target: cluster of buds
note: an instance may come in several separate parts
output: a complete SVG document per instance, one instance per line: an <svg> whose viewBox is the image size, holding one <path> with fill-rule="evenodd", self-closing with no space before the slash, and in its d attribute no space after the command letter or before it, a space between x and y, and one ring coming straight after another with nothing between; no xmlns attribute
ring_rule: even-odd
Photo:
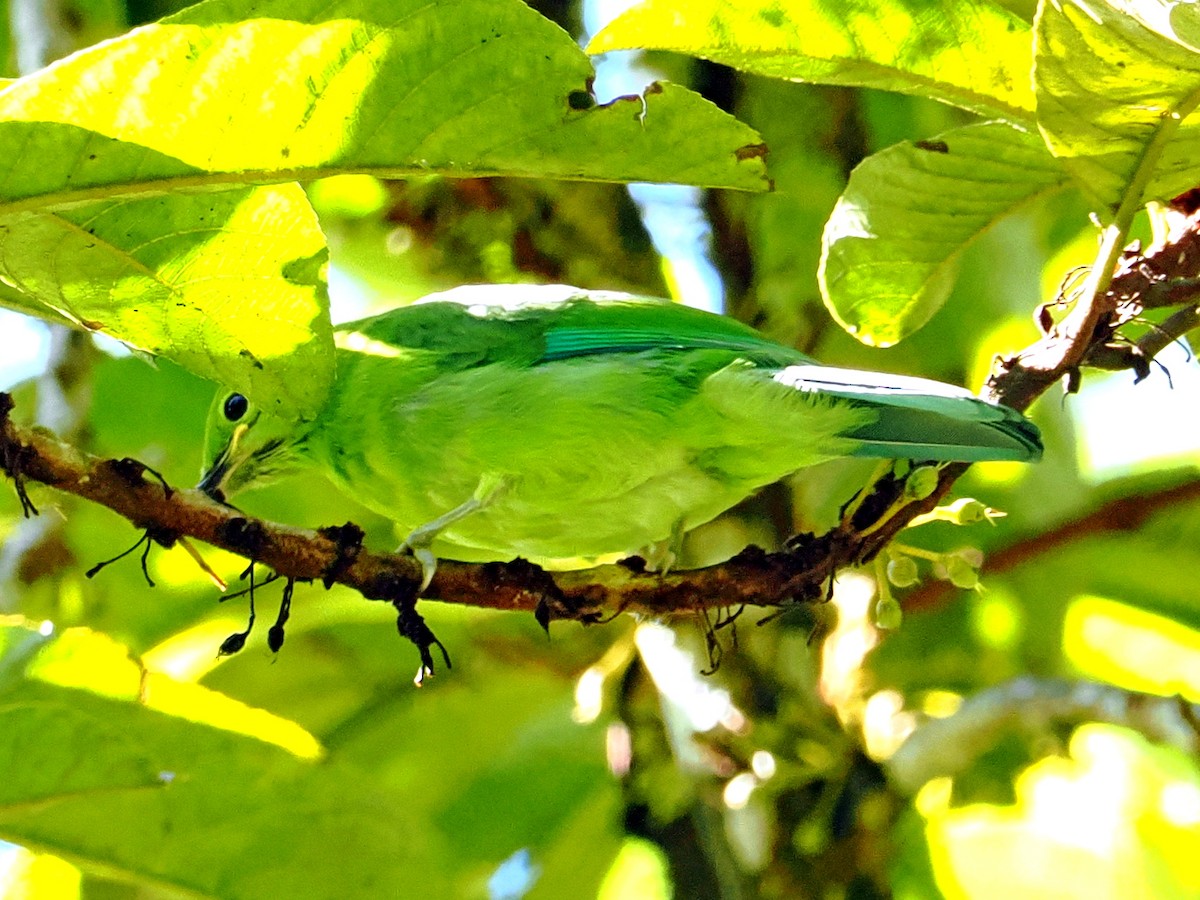
<svg viewBox="0 0 1200 900"><path fill-rule="evenodd" d="M983 560L982 552L973 546L946 552L940 552L894 543L877 561L878 598L876 602L874 619L877 628L889 630L899 627L902 619L901 605L891 593L891 587L906 588L916 585L922 579L918 559L928 562L934 577L948 581L956 587L965 590L978 590L980 586L979 570ZM935 521L965 526L994 521L1005 514L971 498L962 498L915 518L909 527Z"/></svg>

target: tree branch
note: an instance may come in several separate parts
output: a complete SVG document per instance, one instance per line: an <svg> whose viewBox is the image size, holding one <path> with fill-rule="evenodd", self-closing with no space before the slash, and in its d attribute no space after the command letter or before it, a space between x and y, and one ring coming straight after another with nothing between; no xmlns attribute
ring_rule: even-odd
<svg viewBox="0 0 1200 900"><path fill-rule="evenodd" d="M344 584L372 599L400 602L415 602L421 576L420 566L411 556L376 553L361 546L361 531L351 525L316 530L299 529L248 517L193 490L176 490L144 477L148 469L133 460L100 459L59 441L46 430L22 427L11 421L12 397L0 393L0 464L15 482L27 513L36 512L23 487L27 478L110 508L166 547L185 535L260 562L286 578ZM442 560L428 592L428 598L489 608L535 611L550 619L594 621L607 609L659 615L746 604L770 606L823 598L823 588L838 567L879 539L841 547L843 536L835 532L830 535L797 539L791 551L769 554L751 548L726 563L704 569L663 574L647 572L637 559L583 571L549 573L527 562L472 564Z"/></svg>
<svg viewBox="0 0 1200 900"><path fill-rule="evenodd" d="M1103 369L1132 369L1140 378L1145 377L1155 354L1190 329L1191 318L1185 309L1155 328L1139 343L1132 346L1118 337L1121 328L1138 319L1147 308L1185 304L1194 305L1200 292L1196 284L1200 276L1200 209L1180 218L1171 240L1142 254L1128 248L1104 291L1080 299L1059 325L1046 324L1047 336L1014 357L1000 361L986 389L987 397L1022 412L1053 384L1067 377L1069 390L1076 389L1080 366L1096 363Z"/></svg>
<svg viewBox="0 0 1200 900"><path fill-rule="evenodd" d="M1006 733L1019 730L1035 735L1044 734L1052 724L1076 725L1086 722L1103 722L1128 727L1155 741L1175 746L1192 756L1200 751L1200 733L1197 729L1200 706L1175 698L1139 694L1092 682L1022 677L967 697L957 712L947 718L928 720L917 729L885 764L895 783L905 794L914 794L926 783L936 777L952 777L967 770Z"/></svg>
<svg viewBox="0 0 1200 900"><path fill-rule="evenodd" d="M1050 530L1034 534L987 555L985 574L998 574L1029 563L1054 552L1063 546L1092 536L1136 531L1156 513L1200 500L1200 479L1192 479L1150 492L1114 498L1081 517L1065 522ZM906 612L935 608L961 590L944 581L926 581L901 599Z"/></svg>

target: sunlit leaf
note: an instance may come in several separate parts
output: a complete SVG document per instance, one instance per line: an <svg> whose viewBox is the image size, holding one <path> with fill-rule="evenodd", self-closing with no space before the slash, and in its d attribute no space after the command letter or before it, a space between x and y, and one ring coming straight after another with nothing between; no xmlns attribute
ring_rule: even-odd
<svg viewBox="0 0 1200 900"><path fill-rule="evenodd" d="M422 873L420 887L433 895L448 896L441 839L431 830L410 832L402 815L380 815L380 809L399 809L404 799L386 796L345 772L312 766L271 745L124 703L62 688L29 685L15 704L9 697L0 712L5 783L0 789L0 836L64 855L87 871L120 876L126 881L227 898L283 896L330 897L371 894L373 884L406 884L414 871ZM393 896L422 896L418 891Z"/></svg>
<svg viewBox="0 0 1200 900"><path fill-rule="evenodd" d="M332 378L332 333L321 271L326 256L324 237L303 191L296 184L102 200L57 210L0 217L0 277L5 281L7 306L117 338L135 348L172 359L193 372L238 389L268 405L287 410L305 410L319 404Z"/></svg>
<svg viewBox="0 0 1200 900"><path fill-rule="evenodd" d="M0 96L0 212L168 187L306 179L348 171L394 176L435 171L455 175L500 174L624 181L668 181L762 191L767 185L757 134L694 93L676 85L652 86L645 95L598 106L590 92L592 65L567 34L518 0L473 0L432 4L411 0L342 0L332 4L310 0L213 0L75 55L57 66L20 80Z"/></svg>
<svg viewBox="0 0 1200 900"><path fill-rule="evenodd" d="M1068 180L1063 168L1047 153L1040 137L1002 123L985 123L956 129L931 140L896 145L865 160L854 171L826 226L819 279L827 306L844 329L868 345L890 346L925 324L950 294L961 252L998 219L1036 197L1061 188Z"/></svg>
<svg viewBox="0 0 1200 900"><path fill-rule="evenodd" d="M295 188L229 188L348 172L395 176L417 173L538 175L570 179L668 181L756 190L766 189L761 141L753 131L684 87L654 84L642 95L599 106L590 91L592 65L567 34L517 0L427 5L366 0L251 3L208 2L70 57L59 65L11 83L0 94L0 304L107 334L295 414L320 403L332 376L328 318L322 288L323 238L307 203Z"/></svg>
<svg viewBox="0 0 1200 900"><path fill-rule="evenodd" d="M590 53L639 48L681 51L762 75L814 82L870 87L913 94L957 105L982 114L1026 123L1032 119L1033 97L1029 86L1030 40L1028 24L986 0L859 0L837 3L802 0L786 3L775 0L705 0L683 4L669 0L645 0L602 29L587 46Z"/></svg>
<svg viewBox="0 0 1200 900"><path fill-rule="evenodd" d="M1200 182L1196 151L1200 138L1200 121L1193 114L1200 101L1200 55L1193 40L1200 31L1200 9L1191 4L1165 4L1156 0L1066 0L1060 3L1043 3L1037 20L1034 77L1040 127L1054 155L1061 157L1084 189L1111 212L1125 200L1135 207L1145 200L1169 198Z"/></svg>

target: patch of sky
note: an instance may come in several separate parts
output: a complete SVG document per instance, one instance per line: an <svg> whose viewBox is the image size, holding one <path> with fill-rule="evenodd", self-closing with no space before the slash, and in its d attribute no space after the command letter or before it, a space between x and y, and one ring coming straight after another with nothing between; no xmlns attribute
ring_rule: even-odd
<svg viewBox="0 0 1200 900"><path fill-rule="evenodd" d="M532 889L541 873L540 867L533 862L530 851L525 847L516 851L499 865L489 879L487 884L489 900L520 900Z"/></svg>
<svg viewBox="0 0 1200 900"><path fill-rule="evenodd" d="M45 367L49 349L49 333L45 324L34 318L7 310L0 310L0 390L7 390L17 383L39 374Z"/></svg>
<svg viewBox="0 0 1200 900"><path fill-rule="evenodd" d="M1103 375L1086 372L1079 395L1067 399L1066 404L1078 434L1079 466L1085 477L1096 482L1136 473L1151 465L1200 463L1200 429L1193 412L1200 408L1200 366L1188 347L1177 341L1159 353L1149 377L1135 384L1132 372Z"/></svg>
<svg viewBox="0 0 1200 900"><path fill-rule="evenodd" d="M673 292L682 303L715 312L724 310L724 287L709 254L711 230L701 208L702 192L697 188L679 185L631 184L628 189L656 248L663 258ZM606 103L618 96L642 93L648 85L663 76L644 63L643 53L635 51L619 51L593 57L596 74L593 89L600 103ZM584 43L610 21L634 4L637 0L583 0Z"/></svg>

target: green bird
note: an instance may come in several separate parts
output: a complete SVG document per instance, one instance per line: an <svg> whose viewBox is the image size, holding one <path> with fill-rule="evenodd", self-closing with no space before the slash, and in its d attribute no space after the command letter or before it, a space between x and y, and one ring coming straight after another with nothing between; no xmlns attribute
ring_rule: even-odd
<svg viewBox="0 0 1200 900"><path fill-rule="evenodd" d="M219 392L209 414L201 489L217 499L300 467L317 468L347 495L410 531L405 544L422 562L427 587L438 557L483 562L524 557L544 564L666 549L667 560L683 535L785 475L842 455L946 461L1037 460L1042 448L1037 428L1017 412L979 399L963 389L924 379L826 367L734 320L658 299L553 286L466 286L336 328L336 383L321 408L305 421L269 414L239 393Z"/></svg>

